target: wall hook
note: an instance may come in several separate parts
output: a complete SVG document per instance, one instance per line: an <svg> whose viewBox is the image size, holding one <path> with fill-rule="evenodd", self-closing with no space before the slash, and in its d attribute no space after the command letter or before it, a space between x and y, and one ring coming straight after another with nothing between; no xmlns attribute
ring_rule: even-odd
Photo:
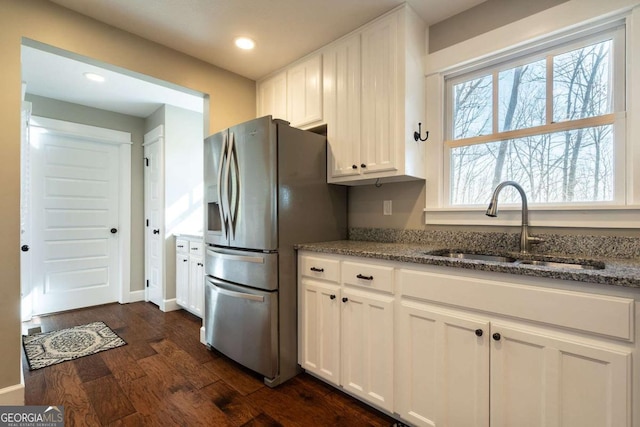
<svg viewBox="0 0 640 427"><path fill-rule="evenodd" d="M427 130L424 139L422 139L421 134L421 123L419 123L419 128L417 132L414 132L414 139L416 142L419 141L425 141L427 140L429 136L429 132Z"/></svg>

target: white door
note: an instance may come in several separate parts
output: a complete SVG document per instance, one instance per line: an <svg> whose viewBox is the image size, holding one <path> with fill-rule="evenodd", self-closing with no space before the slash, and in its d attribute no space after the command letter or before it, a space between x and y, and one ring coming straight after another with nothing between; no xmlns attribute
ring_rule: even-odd
<svg viewBox="0 0 640 427"><path fill-rule="evenodd" d="M341 344L342 358L341 383L345 389L370 402L388 411L393 411L393 355L394 351L393 330L393 297L355 290L347 288L343 288L341 301L342 305L342 340Z"/></svg>
<svg viewBox="0 0 640 427"><path fill-rule="evenodd" d="M119 145L102 143L80 136L54 132L42 127L31 127L30 132L31 221L32 227L31 239L33 314L42 314L118 301L120 287L118 227L119 223Z"/></svg>
<svg viewBox="0 0 640 427"><path fill-rule="evenodd" d="M145 266L146 288L145 299L163 308L164 264L164 188L163 165L163 126L159 127L145 135L144 155L145 165L144 169L145 209Z"/></svg>
<svg viewBox="0 0 640 427"><path fill-rule="evenodd" d="M312 372L336 385L340 383L340 322L341 298L339 286L302 279L302 290L301 325L302 331L301 352L302 358L300 362L305 369Z"/></svg>

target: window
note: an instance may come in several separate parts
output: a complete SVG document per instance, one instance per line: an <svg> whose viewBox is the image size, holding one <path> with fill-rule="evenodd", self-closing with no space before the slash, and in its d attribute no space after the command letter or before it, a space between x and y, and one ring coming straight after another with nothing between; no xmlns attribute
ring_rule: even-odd
<svg viewBox="0 0 640 427"><path fill-rule="evenodd" d="M588 37L545 46L543 50L534 51L478 69L446 76L446 94L445 169L449 173L444 185L451 207L486 205L495 187L502 181L511 180L518 182L525 189L530 203L559 206L624 204L624 170L615 167L617 157L624 156L624 114L617 114L624 112L624 27L618 26ZM505 191L501 199L507 202L519 203L518 193Z"/></svg>

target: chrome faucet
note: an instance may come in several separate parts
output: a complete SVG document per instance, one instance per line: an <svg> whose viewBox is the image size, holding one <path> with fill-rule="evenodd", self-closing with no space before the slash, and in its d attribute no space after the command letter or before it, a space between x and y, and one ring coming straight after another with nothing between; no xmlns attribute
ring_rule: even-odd
<svg viewBox="0 0 640 427"><path fill-rule="evenodd" d="M497 217L498 209L498 196L501 190L506 186L512 186L517 189L520 194L522 201L522 222L521 226L520 249L520 253L528 253L530 249L530 245L534 243L539 243L544 242L542 238L530 236L528 230L528 207L526 194L521 186L517 183L513 181L504 181L498 185L495 189L488 207L486 211L486 215L492 217Z"/></svg>

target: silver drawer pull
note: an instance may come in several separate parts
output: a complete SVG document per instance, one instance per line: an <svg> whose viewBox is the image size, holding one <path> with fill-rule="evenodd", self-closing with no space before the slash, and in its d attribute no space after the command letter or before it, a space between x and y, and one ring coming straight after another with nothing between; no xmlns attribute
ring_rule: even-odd
<svg viewBox="0 0 640 427"><path fill-rule="evenodd" d="M210 256L216 258L229 260L233 261L248 262L255 263L264 264L264 257L260 257L256 256L255 257L249 256L234 255L221 253L210 250L208 250L207 253Z"/></svg>
<svg viewBox="0 0 640 427"><path fill-rule="evenodd" d="M261 302L264 302L264 296L245 293L232 291L215 286L210 280L207 280L215 289L217 293L228 296L232 297Z"/></svg>
<svg viewBox="0 0 640 427"><path fill-rule="evenodd" d="M311 267L310 270L314 272L324 272L324 269L322 268Z"/></svg>
<svg viewBox="0 0 640 427"><path fill-rule="evenodd" d="M359 274L355 277L359 278L357 279L370 280L368 281L373 280L373 276L365 276L361 274Z"/></svg>

